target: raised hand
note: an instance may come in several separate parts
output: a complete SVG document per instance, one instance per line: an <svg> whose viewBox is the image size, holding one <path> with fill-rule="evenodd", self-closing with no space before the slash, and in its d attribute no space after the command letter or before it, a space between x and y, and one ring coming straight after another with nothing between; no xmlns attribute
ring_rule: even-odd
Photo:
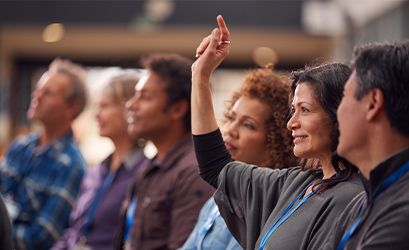
<svg viewBox="0 0 409 250"><path fill-rule="evenodd" d="M213 72L227 56L229 54L230 40L230 34L228 30L227 26L222 16L220 14L217 18L218 28L213 29L210 35L204 38L198 47L196 51L196 55L197 59L192 66L192 70L193 78L198 77L202 78L209 79Z"/></svg>
<svg viewBox="0 0 409 250"><path fill-rule="evenodd" d="M213 72L229 53L230 40L230 33L221 15L217 16L218 28L215 28L210 35L204 38L196 51L197 60L192 64L192 95L191 99L192 125L192 133L195 135L205 134L216 130L218 127L213 110L212 97L209 80L211 75Z"/></svg>

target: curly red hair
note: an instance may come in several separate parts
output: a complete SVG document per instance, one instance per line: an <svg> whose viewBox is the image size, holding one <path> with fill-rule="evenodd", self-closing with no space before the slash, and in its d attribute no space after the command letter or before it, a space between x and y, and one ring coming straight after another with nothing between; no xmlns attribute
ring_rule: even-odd
<svg viewBox="0 0 409 250"><path fill-rule="evenodd" d="M266 162L261 164L262 167L277 168L282 168L296 165L297 161L292 152L292 144L291 133L286 127L289 111L289 104L290 84L287 77L281 76L276 73L270 68L260 68L249 71L245 76L244 81L240 89L234 93L230 101L227 102L227 107L225 117L226 118L227 113L241 96L245 96L256 99L269 107L269 112L268 119L266 122L267 132L266 136L267 140L267 147L270 152L269 158Z"/></svg>

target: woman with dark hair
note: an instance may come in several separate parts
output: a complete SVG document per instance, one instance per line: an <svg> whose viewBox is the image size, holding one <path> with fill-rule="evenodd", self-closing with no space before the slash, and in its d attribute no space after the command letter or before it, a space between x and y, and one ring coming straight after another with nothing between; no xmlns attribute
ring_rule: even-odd
<svg viewBox="0 0 409 250"><path fill-rule="evenodd" d="M337 108L342 100L343 87L351 72L349 67L340 63L334 63L330 64L325 64L315 67L305 67L305 69L299 70L291 73L291 98L294 102L291 106L291 117L287 125L288 129L293 132L294 142L294 154L298 157L302 157L300 163L303 168L318 174L321 172L329 177L315 182L313 186L317 187L317 192L323 191L340 182L348 180L357 170L357 168L344 159L340 157L336 152L339 134L337 117L336 116ZM308 106L312 103L318 105L325 112L325 116L318 120L316 125L325 125L329 121L329 136L323 135L321 139L328 138L328 144L322 144L331 152L325 156L311 158L303 152L304 144L298 142L302 142L305 136L296 132L303 129L308 135L308 128L304 128L298 129L300 123L296 114L297 106L297 100L302 100L311 99L311 102L300 103L299 108L303 114L312 113ZM324 127L322 130L317 129L318 132L326 131ZM299 119L303 119L301 114Z"/></svg>
<svg viewBox="0 0 409 250"><path fill-rule="evenodd" d="M217 16L219 27L203 40L197 50L198 58L192 66L192 131L194 135L195 148L202 178L217 188L215 199L221 214L231 232L243 247L249 249L318 249L323 243L335 219L353 197L364 189L354 167L336 155L335 150L337 143L338 128L334 113L338 106L342 96L342 89L351 71L347 66L340 64L327 64L295 72L292 76L291 115L286 127L292 132L294 146L293 151L295 156L306 159L303 166L283 169L271 169L261 168L233 160L223 142L214 117L209 80L212 73L228 54L230 42L228 29L221 16Z"/></svg>
<svg viewBox="0 0 409 250"><path fill-rule="evenodd" d="M232 98L228 103L221 129L223 136L223 140L230 155L235 159L246 163L268 168L279 168L294 165L296 158L291 154L292 146L291 134L285 126L286 122L290 90L290 86L286 78L278 76L271 68L260 68L247 73L240 89L233 94ZM186 250L202 249L217 250L225 250L242 249L229 231L222 217L212 196L201 210L197 224L187 240L181 249Z"/></svg>

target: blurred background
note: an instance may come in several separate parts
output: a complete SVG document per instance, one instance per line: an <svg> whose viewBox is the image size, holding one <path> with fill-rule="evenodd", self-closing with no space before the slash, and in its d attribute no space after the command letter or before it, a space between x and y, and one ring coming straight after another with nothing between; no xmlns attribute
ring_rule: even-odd
<svg viewBox="0 0 409 250"><path fill-rule="evenodd" d="M93 116L93 107L99 88L113 75L123 69L139 68L138 59L152 52L175 52L194 59L195 48L216 24L216 16L221 13L229 25L231 33L231 53L216 73L212 81L215 97L216 112L219 116L224 108L223 103L240 84L244 71L273 62L276 69L286 72L299 68L306 64L314 64L326 61L348 62L355 44L372 41L399 40L409 38L409 0L240 0L156 0L98 1L94 0L50 1L16 1L0 0L0 156L15 136L35 129L26 118L31 92L41 74L55 57L70 59L87 67L88 71L87 79L92 98L87 110L75 123L75 132L85 156L90 163L99 161L109 153L111 146L99 138Z"/></svg>

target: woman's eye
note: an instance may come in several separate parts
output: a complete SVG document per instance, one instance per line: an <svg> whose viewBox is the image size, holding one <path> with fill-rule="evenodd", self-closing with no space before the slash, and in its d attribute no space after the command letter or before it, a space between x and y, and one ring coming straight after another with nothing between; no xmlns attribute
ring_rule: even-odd
<svg viewBox="0 0 409 250"><path fill-rule="evenodd" d="M309 109L305 108L306 107L301 107L301 111L304 112L302 113L309 112Z"/></svg>
<svg viewBox="0 0 409 250"><path fill-rule="evenodd" d="M244 122L243 125L245 127L249 129L250 129L254 130L255 128L252 123L246 122Z"/></svg>
<svg viewBox="0 0 409 250"><path fill-rule="evenodd" d="M151 96L146 94L143 94L139 97L143 100L150 100L153 98Z"/></svg>
<svg viewBox="0 0 409 250"><path fill-rule="evenodd" d="M234 121L234 117L232 115L226 114L228 115L225 115L226 120L230 122Z"/></svg>

